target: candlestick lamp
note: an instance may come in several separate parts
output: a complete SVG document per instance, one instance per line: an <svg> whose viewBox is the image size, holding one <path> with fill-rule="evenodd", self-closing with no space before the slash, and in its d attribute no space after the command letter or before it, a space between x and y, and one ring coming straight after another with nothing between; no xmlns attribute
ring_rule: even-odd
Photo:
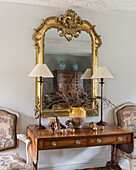
<svg viewBox="0 0 136 170"><path fill-rule="evenodd" d="M41 121L42 109L42 100L41 95L42 97L41 90L43 81L44 83L43 78L52 78L54 77L50 70L49 69L46 64L37 64L33 69L29 75L27 76L32 77L38 77L39 79L39 81L38 81L40 84L40 101L39 116L39 124L35 126L35 129L45 129L45 127L41 125Z"/></svg>
<svg viewBox="0 0 136 170"><path fill-rule="evenodd" d="M97 123L97 125L105 126L107 123L103 121L103 89L104 79L109 79L113 78L113 77L109 70L105 67L99 67L96 71L91 78L92 79L100 79L100 82L99 82L101 85L101 118L100 122Z"/></svg>

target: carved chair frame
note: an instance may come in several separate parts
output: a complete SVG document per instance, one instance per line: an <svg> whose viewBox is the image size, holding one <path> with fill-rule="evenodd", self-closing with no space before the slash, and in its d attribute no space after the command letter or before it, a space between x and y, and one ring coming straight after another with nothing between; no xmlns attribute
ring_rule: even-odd
<svg viewBox="0 0 136 170"><path fill-rule="evenodd" d="M136 160L135 153L133 153L133 152L130 154L124 152L120 150L119 151L122 155L124 159L128 159L130 166L130 170L134 170L134 164L135 166ZM117 114L118 111L126 107L127 107L131 106L136 107L136 104L131 102L127 102L123 104L122 104L114 109L114 113L115 123L116 126L120 126L119 125ZM136 137L134 134L134 149L133 147L134 151L135 152L136 150Z"/></svg>

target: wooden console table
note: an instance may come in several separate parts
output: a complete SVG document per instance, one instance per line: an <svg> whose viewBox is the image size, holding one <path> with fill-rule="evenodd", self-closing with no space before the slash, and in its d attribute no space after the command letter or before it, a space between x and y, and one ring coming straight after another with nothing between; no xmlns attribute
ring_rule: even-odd
<svg viewBox="0 0 136 170"><path fill-rule="evenodd" d="M106 125L104 130L100 130L96 131L91 130L88 125L85 125L84 127L80 129L76 129L76 133L61 134L56 132L52 133L51 129L37 130L34 129L34 126L28 126L27 130L27 134L30 139L31 139L32 143L32 152L30 152L33 159L35 170L37 170L38 158L38 151L40 150L59 149L89 147L94 146L111 145L111 161L109 161L106 165L107 169L111 169L111 168L116 170L121 169L117 162L117 150L118 148L127 153L131 153L133 150L133 140L134 136L133 132L129 131L113 125Z"/></svg>

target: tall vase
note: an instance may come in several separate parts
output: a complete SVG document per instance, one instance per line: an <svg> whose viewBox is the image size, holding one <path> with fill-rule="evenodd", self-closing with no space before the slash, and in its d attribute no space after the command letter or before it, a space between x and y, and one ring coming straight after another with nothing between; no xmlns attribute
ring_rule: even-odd
<svg viewBox="0 0 136 170"><path fill-rule="evenodd" d="M61 70L65 70L66 66L66 64L64 60L61 60L59 63L59 69Z"/></svg>
<svg viewBox="0 0 136 170"><path fill-rule="evenodd" d="M75 61L72 66L74 71L77 71L78 69L78 65L76 61Z"/></svg>
<svg viewBox="0 0 136 170"><path fill-rule="evenodd" d="M83 124L85 123L86 117L86 111L84 107L71 107L71 109L69 111L69 117L75 129L76 128L82 128Z"/></svg>

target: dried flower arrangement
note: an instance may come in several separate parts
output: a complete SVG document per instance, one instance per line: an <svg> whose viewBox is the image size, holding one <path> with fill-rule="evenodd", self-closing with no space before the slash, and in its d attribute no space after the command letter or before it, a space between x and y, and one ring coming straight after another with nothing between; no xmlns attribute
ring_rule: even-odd
<svg viewBox="0 0 136 170"><path fill-rule="evenodd" d="M98 108L98 104L97 100L102 98L99 96L94 97L96 98L92 98L91 93L91 87L88 87L82 88L79 84L77 80L74 87L75 88L71 87L70 81L65 85L64 86L62 91L54 92L53 92L49 94L45 94L44 99L44 108L47 109L67 109L71 107L84 107L88 109L92 108L92 103L95 102L97 108ZM104 97L103 100L106 107L110 107L109 106L113 107L114 106L108 99ZM88 90L88 94L87 92Z"/></svg>
<svg viewBox="0 0 136 170"><path fill-rule="evenodd" d="M57 107L58 108L66 108L75 107L73 106L77 107L81 107L79 106L85 107L89 107L87 108L91 107L92 103L92 99L90 94L88 94L84 91L79 91L78 89L74 89L69 93L66 91L62 91L50 93L49 95L45 94L44 103L44 104L46 107L46 109L49 109Z"/></svg>

